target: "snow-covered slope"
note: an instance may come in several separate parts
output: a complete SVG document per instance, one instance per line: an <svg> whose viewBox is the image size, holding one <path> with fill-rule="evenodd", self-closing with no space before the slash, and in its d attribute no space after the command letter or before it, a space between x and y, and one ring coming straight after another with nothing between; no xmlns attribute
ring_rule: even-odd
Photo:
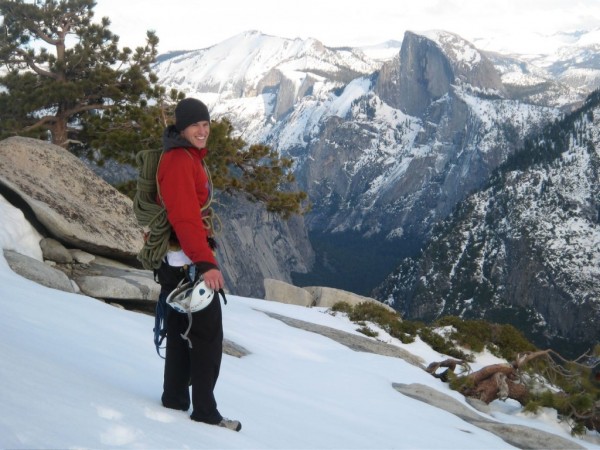
<svg viewBox="0 0 600 450"><path fill-rule="evenodd" d="M600 28L587 31L579 31L571 33L562 33L556 36L562 44L555 51L537 55L529 55L525 58L534 65L546 70L554 77L565 84L588 91L600 88Z"/></svg>
<svg viewBox="0 0 600 450"><path fill-rule="evenodd" d="M421 369L397 358L357 352L319 334L293 328L264 313L270 312L355 333L355 326L342 316L334 316L321 308L307 308L230 295L224 310L225 337L248 350L250 354L241 358L225 355L216 394L221 413L240 420L244 425L240 433L191 421L186 412L164 409L160 404L163 362L156 354L152 340L153 317L120 309L82 295L70 294L43 287L13 273L0 253L0 345L2 356L0 367L0 395L3 411L0 417L0 448L15 449L49 448L292 449L382 449L393 448L420 449L443 448L478 449L503 449L514 448L498 437L449 413L403 395L393 389L392 383L421 383L456 399L470 409L461 396ZM537 416L523 414L520 407L510 402L494 402L486 418L502 423L523 425L549 432L583 448L600 449L591 441L572 438L550 409ZM28 254L39 253L34 232L21 213L0 197L0 247ZM443 357L419 342L403 345L382 334L381 338L421 356L427 362ZM478 364L496 361L483 355Z"/></svg>

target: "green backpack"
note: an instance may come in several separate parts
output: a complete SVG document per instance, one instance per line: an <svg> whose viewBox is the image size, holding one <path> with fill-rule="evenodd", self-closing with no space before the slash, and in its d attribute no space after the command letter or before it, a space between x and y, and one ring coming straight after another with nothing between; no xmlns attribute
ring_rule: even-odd
<svg viewBox="0 0 600 450"><path fill-rule="evenodd" d="M133 209L139 225L143 227L145 233L143 246L137 257L145 269L152 270L159 268L169 248L169 240L173 229L167 219L166 209L155 200L160 196L157 179L157 172L163 152L162 150L142 150L136 156L136 161L138 168L137 188L133 203Z"/></svg>

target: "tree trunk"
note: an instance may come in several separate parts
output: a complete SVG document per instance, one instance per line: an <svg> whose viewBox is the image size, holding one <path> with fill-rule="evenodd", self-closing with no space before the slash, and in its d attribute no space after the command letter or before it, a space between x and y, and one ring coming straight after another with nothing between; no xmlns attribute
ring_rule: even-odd
<svg viewBox="0 0 600 450"><path fill-rule="evenodd" d="M483 368L478 371L464 377L467 382L460 388L460 392L465 396L479 399L488 404L497 399L503 399L510 398L516 400L523 405L527 403L529 396L529 392L526 386L518 382L517 363L513 364L494 364ZM440 363L433 363L428 367L427 371L435 375L435 370L440 367L448 367L448 370L453 372L456 365L463 364L462 361L452 360L447 360ZM437 375L438 378L443 378L445 374Z"/></svg>
<svg viewBox="0 0 600 450"><path fill-rule="evenodd" d="M62 116L58 114L50 129L51 133L52 143L62 147L67 148L69 140L68 134L67 119L62 117Z"/></svg>

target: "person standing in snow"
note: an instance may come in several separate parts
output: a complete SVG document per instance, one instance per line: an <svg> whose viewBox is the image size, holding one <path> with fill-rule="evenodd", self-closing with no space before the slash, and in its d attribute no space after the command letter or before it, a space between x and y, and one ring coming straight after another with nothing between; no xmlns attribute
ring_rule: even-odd
<svg viewBox="0 0 600 450"><path fill-rule="evenodd" d="M167 408L187 411L190 406L190 384L192 412L190 418L196 421L222 426L238 431L242 428L239 421L224 418L218 411L214 391L221 365L223 338L222 311L217 292L223 289L225 283L214 254L214 244L207 218L203 214L210 202L212 191L211 181L204 162L208 152L206 145L210 132L210 117L208 109L204 103L194 98L187 98L180 101L175 108L175 124L167 127L163 135L163 152L157 174L157 180L160 197L173 230L170 249L156 273L161 287L161 298L165 299L187 275L188 267L195 267L195 271L202 276L207 287L215 291L215 297L206 308L192 314L191 327L187 315L175 312L168 314L166 321L167 336L162 403Z"/></svg>

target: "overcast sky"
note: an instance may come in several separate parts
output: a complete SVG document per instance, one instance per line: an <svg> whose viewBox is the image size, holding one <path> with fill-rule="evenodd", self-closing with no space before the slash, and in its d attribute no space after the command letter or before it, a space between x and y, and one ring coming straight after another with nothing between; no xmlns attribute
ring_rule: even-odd
<svg viewBox="0 0 600 450"><path fill-rule="evenodd" d="M97 0L96 18L107 16L112 20L111 30L121 37L121 44L133 47L144 44L146 30L155 30L160 40L159 52L205 48L248 30L257 30L266 34L288 38L316 38L328 46L359 46L376 44L392 39L401 40L405 30L420 31L438 29L454 32L469 40L486 39L488 48L496 50L508 49L522 53L536 50L545 41L531 37L531 32L544 36L560 31L600 28L600 0L313 0L299 2L288 2L280 0L166 0Z"/></svg>

